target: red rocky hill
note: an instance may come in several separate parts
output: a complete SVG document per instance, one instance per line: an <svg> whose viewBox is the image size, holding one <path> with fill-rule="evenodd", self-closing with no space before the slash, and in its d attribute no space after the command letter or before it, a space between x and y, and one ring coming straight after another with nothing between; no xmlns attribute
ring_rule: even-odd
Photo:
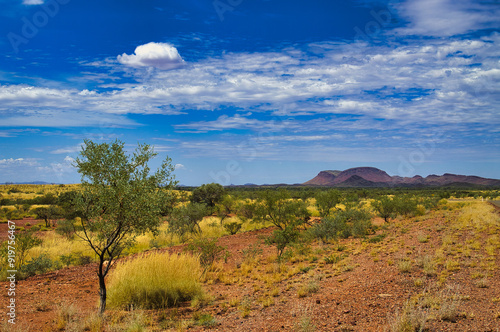
<svg viewBox="0 0 500 332"><path fill-rule="evenodd" d="M443 175L430 175L424 178L418 175L411 177L390 176L385 172L379 169L372 167L358 167L340 171L331 171L333 170L322 171L314 178L302 184L304 185L315 186L350 187L381 187L404 186L435 186L458 185L500 186L500 180L484 178L476 176L455 175L447 173Z"/></svg>

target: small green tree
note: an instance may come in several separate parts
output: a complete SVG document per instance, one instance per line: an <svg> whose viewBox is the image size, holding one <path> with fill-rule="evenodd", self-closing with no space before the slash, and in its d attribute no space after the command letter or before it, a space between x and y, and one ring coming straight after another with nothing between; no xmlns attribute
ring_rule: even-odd
<svg viewBox="0 0 500 332"><path fill-rule="evenodd" d="M37 219L42 219L45 221L46 227L51 227L51 220L63 217L64 214L61 208L55 205L51 205L48 207L39 207L35 209L34 210Z"/></svg>
<svg viewBox="0 0 500 332"><path fill-rule="evenodd" d="M77 191L72 191L69 191L61 193L58 198L57 204L61 209L63 213L64 218L69 219L74 219L77 217L81 217L76 209L76 202L79 195L82 195Z"/></svg>
<svg viewBox="0 0 500 332"><path fill-rule="evenodd" d="M282 229L275 229L271 235L267 239L266 237L265 243L269 245L275 245L277 250L277 261L281 263L282 256L287 246L288 246L297 240L299 236L300 232L295 228L289 226Z"/></svg>
<svg viewBox="0 0 500 332"><path fill-rule="evenodd" d="M207 205L199 203L190 203L185 206L183 206L173 209L171 214L168 219L168 229L170 233L178 235L181 239L181 241L184 241L185 235L188 234L198 234L202 231L199 224L208 213Z"/></svg>
<svg viewBox="0 0 500 332"><path fill-rule="evenodd" d="M407 216L410 215L415 214L417 209L417 202L414 198L407 195L399 195L401 196L397 196L393 199L395 212L401 215Z"/></svg>
<svg viewBox="0 0 500 332"><path fill-rule="evenodd" d="M251 202L252 201L246 200L244 201L239 201L236 205L235 212L239 219L243 221L246 221L253 218L255 213L256 207L256 205Z"/></svg>
<svg viewBox="0 0 500 332"><path fill-rule="evenodd" d="M291 199L289 194L286 190L272 191L268 190L262 194L262 197L256 205L254 213L254 220L259 221L269 221L281 230L283 230L289 226L293 229L301 226L308 222L310 218L310 214L307 208L307 204L301 200L295 200Z"/></svg>
<svg viewBox="0 0 500 332"><path fill-rule="evenodd" d="M25 260L27 256L29 250L34 247L41 245L43 243L42 239L36 237L31 231L22 232L16 235L16 264L18 269L22 268L25 264Z"/></svg>
<svg viewBox="0 0 500 332"><path fill-rule="evenodd" d="M153 175L148 165L149 161L157 155L149 145L138 145L133 155L126 155L124 148L124 143L117 140L111 144L105 143L98 144L85 139L80 155L75 162L77 168L82 177L82 194L76 197L76 208L82 216L81 221L81 231L76 233L81 238L88 243L99 259L98 271L100 303L99 313L103 314L106 307L106 289L105 278L109 271L113 261L119 257L124 249L132 245L137 235L150 231L157 235L161 219L161 213L164 202L168 200L172 194L172 189L175 184L172 173L174 169L171 163L171 159L167 157Z"/></svg>
<svg viewBox="0 0 500 332"><path fill-rule="evenodd" d="M218 240L217 238L201 238L194 241L187 246L186 250L191 252L194 255L199 255L200 263L203 267L205 271L211 266L215 263L215 261L221 258L225 255L229 254L226 247L220 246L217 244Z"/></svg>
<svg viewBox="0 0 500 332"><path fill-rule="evenodd" d="M332 240L336 240L339 238L347 238L351 236L356 237L364 237L373 232L374 228L371 222L371 216L367 211L359 209L349 208L348 209L339 211L333 216L329 216L321 219L320 223L316 224L308 230L313 237L320 239L324 242L328 242Z"/></svg>
<svg viewBox="0 0 500 332"><path fill-rule="evenodd" d="M232 196L225 194L222 198L219 203L219 204L216 205L217 215L220 219L220 222L222 226L224 220L232 215L236 208L235 206L236 204L234 199Z"/></svg>
<svg viewBox="0 0 500 332"><path fill-rule="evenodd" d="M62 220L58 221L56 229L56 233L57 233L65 237L69 240L72 240L74 236L75 232L75 230L74 221L72 220L64 219L66 220Z"/></svg>
<svg viewBox="0 0 500 332"><path fill-rule="evenodd" d="M266 239L266 243L276 245L278 257L278 262L280 261L283 253L287 246L296 241L300 233L299 228L307 223L310 218L310 214L305 203L301 200L297 200L291 199L288 191L284 190L277 191L267 191L263 193L261 198L255 206L254 216L256 221L268 221L275 225L278 229L274 230L271 236Z"/></svg>
<svg viewBox="0 0 500 332"><path fill-rule="evenodd" d="M342 196L339 190L335 189L332 189L327 191L320 191L315 195L316 205L321 217L323 218L329 215L332 209L335 209L336 205L340 203L342 199Z"/></svg>
<svg viewBox="0 0 500 332"><path fill-rule="evenodd" d="M382 197L372 203L372 206L381 218L383 218L385 222L389 222L388 221L389 218L393 217L396 212L396 207L395 203L393 199L388 197L389 196L382 196Z"/></svg>
<svg viewBox="0 0 500 332"><path fill-rule="evenodd" d="M213 213L216 204L219 203L222 199L225 191L223 186L219 184L215 183L211 183L209 184L205 184L193 190L191 197L191 202L195 203L199 203L206 204Z"/></svg>

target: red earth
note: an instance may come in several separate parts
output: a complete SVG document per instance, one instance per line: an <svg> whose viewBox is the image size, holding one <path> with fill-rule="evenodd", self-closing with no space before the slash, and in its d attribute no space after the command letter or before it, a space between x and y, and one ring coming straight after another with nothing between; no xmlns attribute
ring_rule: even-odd
<svg viewBox="0 0 500 332"><path fill-rule="evenodd" d="M427 217L394 220L376 233L387 235L379 242L347 238L336 244L314 244L310 252L297 253L284 264L280 274L276 274L277 266L273 261L276 249L261 243L262 252L253 263L245 265L243 251L270 234L273 229L263 229L220 238L218 242L231 253L227 261L218 264L219 269L202 285L212 299L202 307L193 307L187 302L176 308L143 311L149 318L145 324L148 331L179 330L200 331L204 330L223 331L390 331L396 317L401 317L407 301L429 300L429 306L421 306L428 315L425 331L500 331L500 281L498 247L495 255L486 256L484 250L488 234L479 235L476 231L465 232L450 229L448 220L456 215L455 211L438 211ZM60 307L71 305L78 309L72 320L82 321L97 309L98 300L97 263L71 267L18 281L16 285L16 318L18 331L57 331L60 326ZM437 266L434 274L426 274L417 262L426 255L436 255L451 235L453 240L451 253L444 249L444 256L459 263L458 269L445 264ZM1 282L0 309L2 328L6 327L9 282ZM127 311L107 310L107 321L123 322L134 313ZM459 249L469 242L472 235L481 241L481 247L469 255L461 254ZM193 319L197 313L209 314L214 320L207 326L196 325ZM452 318L438 314L449 304L454 307ZM346 258L337 263L328 262L327 257L340 257L345 254ZM410 268L404 272L398 262L410 261ZM314 285L306 294L299 296L300 290L309 285ZM183 245L162 250L180 252ZM109 324L106 330L119 330ZM16 221L19 226L31 221ZM427 235L427 241L422 240L422 234ZM384 220L376 219L381 226Z"/></svg>

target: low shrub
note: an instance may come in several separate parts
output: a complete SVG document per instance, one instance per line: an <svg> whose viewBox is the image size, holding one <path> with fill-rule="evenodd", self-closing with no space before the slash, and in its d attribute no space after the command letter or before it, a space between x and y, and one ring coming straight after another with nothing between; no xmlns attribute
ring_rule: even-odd
<svg viewBox="0 0 500 332"><path fill-rule="evenodd" d="M74 238L75 228L73 224L73 221L69 220L61 220L57 222L56 232L61 235L66 237L66 238L70 240Z"/></svg>
<svg viewBox="0 0 500 332"><path fill-rule="evenodd" d="M373 243L377 243L383 241L387 235L388 234L383 233L374 236L368 239L368 242Z"/></svg>
<svg viewBox="0 0 500 332"><path fill-rule="evenodd" d="M333 217L322 218L320 222L312 227L309 231L313 237L320 239L324 242L336 241L339 238L347 238L351 236L356 237L363 237L374 232L374 227L371 222L371 216L367 211L349 208L345 210L337 212Z"/></svg>
<svg viewBox="0 0 500 332"><path fill-rule="evenodd" d="M315 281L313 280L299 288L297 292L298 297L301 298L306 296L310 294L318 292L319 288L319 284Z"/></svg>
<svg viewBox="0 0 500 332"><path fill-rule="evenodd" d="M54 264L54 263L47 254L42 254L37 257L32 259L25 264L27 265L22 266L21 270L25 275L26 277L31 276L38 274L42 274L46 272L52 268Z"/></svg>
<svg viewBox="0 0 500 332"><path fill-rule="evenodd" d="M196 325L200 326L209 327L215 326L217 323L216 319L211 315L207 313L203 313L195 312L193 316Z"/></svg>
<svg viewBox="0 0 500 332"><path fill-rule="evenodd" d="M242 226L242 224L237 222L229 222L231 223L227 223L223 226L227 232L228 232L232 235L236 234L241 228Z"/></svg>
<svg viewBox="0 0 500 332"><path fill-rule="evenodd" d="M340 234L345 230L346 226L344 222L338 218L330 217L322 218L320 222L309 229L310 234L315 238L319 238L322 242L327 243L333 240L337 240Z"/></svg>
<svg viewBox="0 0 500 332"><path fill-rule="evenodd" d="M84 255L80 252L76 252L78 253L70 253L66 255L63 255L65 254L59 256L59 260L62 264L63 266L78 265L86 265L91 263L93 259L90 256Z"/></svg>
<svg viewBox="0 0 500 332"><path fill-rule="evenodd" d="M124 262L118 264L109 276L108 303L110 308L136 308L153 309L174 306L180 302L194 299L203 295L202 289L199 280L201 269L200 263L197 257L187 254L171 255L167 253L151 253L141 255L135 259Z"/></svg>
<svg viewBox="0 0 500 332"><path fill-rule="evenodd" d="M242 253L244 261L248 263L254 262L257 257L262 254L263 251L261 247L260 242L255 242L247 247L247 248L242 250Z"/></svg>
<svg viewBox="0 0 500 332"><path fill-rule="evenodd" d="M228 257L229 253L226 248L221 246L217 245L217 239L215 238L212 239L208 238L202 238L194 241L188 245L186 250L190 251L194 255L198 255L201 265L206 269L212 265L215 261L223 257Z"/></svg>
<svg viewBox="0 0 500 332"><path fill-rule="evenodd" d="M324 259L324 262L327 264L334 264L338 263L344 259L347 255L336 255L332 254L328 256L327 255Z"/></svg>

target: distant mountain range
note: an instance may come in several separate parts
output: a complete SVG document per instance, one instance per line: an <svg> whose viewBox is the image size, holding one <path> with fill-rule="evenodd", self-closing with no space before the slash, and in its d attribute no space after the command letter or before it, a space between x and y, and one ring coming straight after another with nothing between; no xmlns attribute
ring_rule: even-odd
<svg viewBox="0 0 500 332"><path fill-rule="evenodd" d="M40 181L33 181L31 182L10 182L0 183L0 185L19 185L23 184L40 185L54 184L56 183L51 183Z"/></svg>
<svg viewBox="0 0 500 332"><path fill-rule="evenodd" d="M418 175L411 177L390 176L385 171L372 167L358 167L342 171L332 170L321 171L316 177L302 184L308 186L354 187L417 187L440 186L500 186L500 180L484 178L476 176L457 175L448 173L441 175L430 175L424 178Z"/></svg>

